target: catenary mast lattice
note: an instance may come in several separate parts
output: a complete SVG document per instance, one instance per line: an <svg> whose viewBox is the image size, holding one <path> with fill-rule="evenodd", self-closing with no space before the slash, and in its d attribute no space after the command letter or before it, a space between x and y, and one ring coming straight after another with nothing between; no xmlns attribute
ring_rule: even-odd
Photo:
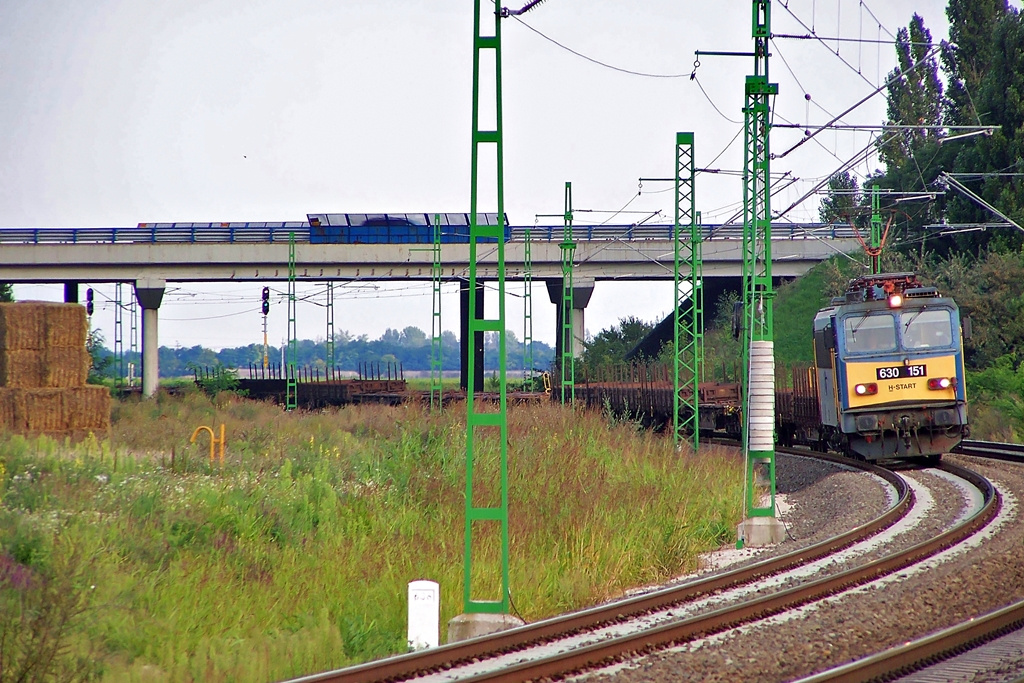
<svg viewBox="0 0 1024 683"><path fill-rule="evenodd" d="M775 517L774 376L773 321L773 292L771 258L770 183L770 153L769 148L770 114L769 98L777 94L779 86L768 81L768 46L770 35L770 0L752 0L752 35L754 42L754 73L745 79L743 200L744 204L743 271L744 322L743 326L744 358L743 442L746 474L746 517ZM767 488L768 504L762 504L759 486Z"/></svg>
<svg viewBox="0 0 1024 683"><path fill-rule="evenodd" d="M573 276L573 263L576 244L573 239L572 182L565 182L563 241L560 243L562 279L562 289L560 317L561 326L560 389L560 398L562 403L574 403L575 371L575 333L573 321L574 305Z"/></svg>
<svg viewBox="0 0 1024 683"><path fill-rule="evenodd" d="M507 355L505 317L505 269L501 61L501 10L495 0L474 0L474 35L469 266L469 306L468 333L471 340L479 333L492 335L497 340L499 397L497 409L477 399L475 385L475 361L471 358L468 363L464 572L463 601L465 613L509 613L509 594L507 448L508 442L506 380ZM501 576L496 599L477 599L473 597L473 561L475 551L494 557L483 547L475 547L474 539L483 544L498 539ZM494 250L496 262L498 316L493 318L477 315L476 296L482 296L477 276L481 239L493 241L497 244L483 243L488 251ZM496 225L481 225L479 209L480 171L481 151L485 149L494 153L485 157L495 163L497 217ZM474 469L478 460L496 462L496 467L488 469L498 472L499 486L485 487L498 492L496 500L476 500L474 486ZM493 126L486 128L481 124L481 106L484 102L481 86L482 57L487 54L486 65L493 68ZM498 531L488 536L484 531L474 537L474 524L497 524ZM482 11L493 17L492 30L485 32L481 19ZM492 587L491 577L477 577Z"/></svg>
<svg viewBox="0 0 1024 683"><path fill-rule="evenodd" d="M287 343L286 374L286 410L291 411L297 407L297 334L296 311L296 274L295 251L295 232L289 232L289 243L287 313L288 317L287 326L288 339Z"/></svg>
<svg viewBox="0 0 1024 683"><path fill-rule="evenodd" d="M674 442L678 445L687 431L691 434L694 450L699 446L699 382L703 364L702 347L703 290L702 285L702 237L695 202L694 134L690 132L676 133L676 156L674 246L674 422ZM688 278L683 278L682 267L689 269Z"/></svg>
<svg viewBox="0 0 1024 683"><path fill-rule="evenodd" d="M430 405L432 409L440 409L442 405L443 393L442 370L443 365L442 350L442 333L441 301L442 287L441 232L440 214L435 214L433 226L432 261L432 315L430 368L431 372L430 387Z"/></svg>

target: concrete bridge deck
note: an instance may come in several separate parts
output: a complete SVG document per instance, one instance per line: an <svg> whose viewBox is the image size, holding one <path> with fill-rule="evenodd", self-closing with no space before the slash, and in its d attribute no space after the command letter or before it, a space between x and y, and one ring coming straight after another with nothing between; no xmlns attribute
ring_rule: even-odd
<svg viewBox="0 0 1024 683"><path fill-rule="evenodd" d="M0 228L0 281L21 283L94 282L132 282L144 278L178 282L286 280L288 276L288 234L295 233L297 276L304 280L430 279L433 264L430 243L378 244L310 244L308 222L250 224L144 224L134 228ZM672 277L673 246L671 225L637 226L581 226L574 229L576 278L595 280L668 279ZM781 278L801 275L818 262L838 252L854 252L860 245L849 225L773 225L772 253L774 273ZM738 277L742 267L742 227L730 226L704 226L703 251L705 277ZM560 279L562 226L536 226L531 228L532 277L540 279ZM469 245L456 243L441 245L445 279L468 277ZM505 249L506 277L514 279L522 278L525 227L513 227ZM478 277L496 278L496 244L480 244Z"/></svg>

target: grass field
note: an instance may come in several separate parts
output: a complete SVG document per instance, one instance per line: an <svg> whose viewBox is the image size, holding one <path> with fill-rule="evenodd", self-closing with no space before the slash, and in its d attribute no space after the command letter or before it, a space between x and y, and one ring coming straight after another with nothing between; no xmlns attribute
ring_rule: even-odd
<svg viewBox="0 0 1024 683"><path fill-rule="evenodd" d="M311 673L404 651L406 582L426 577L441 583L443 623L461 611L465 416L459 407L435 415L420 406L364 407L286 414L276 407L222 394L215 400L193 391L185 397L115 403L112 440L75 446L9 436L0 443L0 680L201 681L270 681ZM698 455L675 451L669 439L587 412L547 404L509 408L511 586L514 609L529 621L620 595L627 588L655 582L694 568L698 554L732 540L741 512L742 467L738 459L710 447ZM224 465L209 462L207 437L188 443L195 427L227 425L227 455ZM485 576L498 572L493 553L473 565ZM482 462L479 482L496 481L495 465Z"/></svg>

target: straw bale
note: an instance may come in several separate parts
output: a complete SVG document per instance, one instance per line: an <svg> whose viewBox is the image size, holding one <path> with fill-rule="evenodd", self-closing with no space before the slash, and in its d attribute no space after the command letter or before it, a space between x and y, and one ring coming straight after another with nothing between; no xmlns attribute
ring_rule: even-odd
<svg viewBox="0 0 1024 683"><path fill-rule="evenodd" d="M10 350L43 349L46 338L45 329L45 308L47 304L40 302L2 302L0 306L0 348Z"/></svg>
<svg viewBox="0 0 1024 683"><path fill-rule="evenodd" d="M41 365L41 387L58 388L79 387L85 385L91 364L91 355L83 348L50 348L42 352L43 358Z"/></svg>
<svg viewBox="0 0 1024 683"><path fill-rule="evenodd" d="M61 432L67 429L63 406L65 389L40 388L38 389L23 389L19 391L23 400L15 403L15 419L20 422L28 433L53 432Z"/></svg>
<svg viewBox="0 0 1024 683"><path fill-rule="evenodd" d="M19 394L19 390L5 387L0 387L0 430L19 432L24 430L15 420L16 409L15 408L16 400Z"/></svg>
<svg viewBox="0 0 1024 683"><path fill-rule="evenodd" d="M42 384L42 350L26 349L15 350L3 349L0 353L0 386L15 388L39 388Z"/></svg>
<svg viewBox="0 0 1024 683"><path fill-rule="evenodd" d="M70 303L51 303L45 305L44 313L45 317L45 346L49 348L67 348L84 349L88 331L88 324L84 307L78 304Z"/></svg>
<svg viewBox="0 0 1024 683"><path fill-rule="evenodd" d="M63 390L63 408L68 430L100 431L108 430L110 426L111 397L108 388L101 386L85 386Z"/></svg>

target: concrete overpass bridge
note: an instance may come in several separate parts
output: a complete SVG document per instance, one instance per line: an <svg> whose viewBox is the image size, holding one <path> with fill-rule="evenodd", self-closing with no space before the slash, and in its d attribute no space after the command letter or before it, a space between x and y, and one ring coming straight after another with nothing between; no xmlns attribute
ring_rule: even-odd
<svg viewBox="0 0 1024 683"><path fill-rule="evenodd" d="M65 301L78 301L77 283L132 283L143 312L143 392L151 395L157 387L158 311L167 282L287 281L290 237L294 234L297 280L309 282L409 280L430 280L433 264L430 240L383 243L326 243L311 239L311 221L286 222L210 223L154 223L122 228L0 228L0 283L65 283ZM593 292L595 280L672 280L674 248L671 225L574 226L574 329L584 330L583 312ZM828 224L775 224L772 228L773 273L780 278L796 277L832 254L853 252L861 246L851 226ZM530 233L533 280L545 280L553 304L560 302L562 226L518 226L509 228L505 250L506 278L513 280L524 277L523 258L527 229ZM703 278L738 280L742 269L742 225L708 225L703 228ZM456 242L442 244L443 278L463 282L463 368L468 357L466 328L468 302L469 244ZM496 279L496 243L478 245L478 279Z"/></svg>

